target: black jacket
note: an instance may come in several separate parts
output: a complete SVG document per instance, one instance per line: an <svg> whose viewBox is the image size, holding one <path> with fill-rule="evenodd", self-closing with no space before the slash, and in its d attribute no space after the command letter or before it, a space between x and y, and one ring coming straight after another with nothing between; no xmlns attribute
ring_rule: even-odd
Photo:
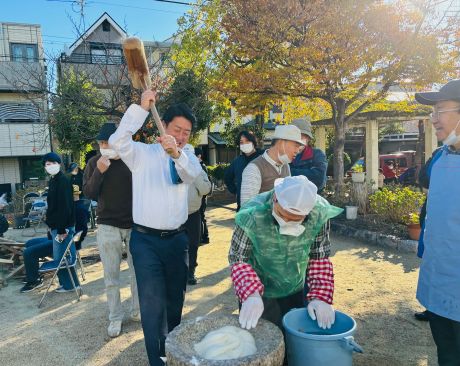
<svg viewBox="0 0 460 366"><path fill-rule="evenodd" d="M70 180L61 172L58 173L49 180L49 187L47 199L48 206L46 216L46 224L53 230L57 230L58 234L64 234L66 228L75 226L75 208L73 198L73 192Z"/></svg>
<svg viewBox="0 0 460 366"><path fill-rule="evenodd" d="M263 151L257 149L254 153L248 156L244 153L234 159L229 167L225 171L224 181L230 193L236 194L237 198L237 203L239 209L240 206L240 194L241 188L242 174L247 165L253 160L262 154L263 154Z"/></svg>
<svg viewBox="0 0 460 366"><path fill-rule="evenodd" d="M79 187L80 192L83 192L83 172L79 169L77 174L75 175L70 174L69 176L71 184L74 185L78 185ZM80 199L84 198L83 194L80 194L79 197Z"/></svg>

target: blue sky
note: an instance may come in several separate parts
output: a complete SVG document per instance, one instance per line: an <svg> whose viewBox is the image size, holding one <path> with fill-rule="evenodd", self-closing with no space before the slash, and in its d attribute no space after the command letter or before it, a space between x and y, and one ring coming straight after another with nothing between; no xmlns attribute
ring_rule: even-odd
<svg viewBox="0 0 460 366"><path fill-rule="evenodd" d="M84 0L84 30L89 27L105 12L109 13L118 24L127 30L129 35L135 35L145 40L152 40L161 41L171 36L177 29L177 19L191 8L185 5L158 2L153 0ZM80 8L77 3L81 1L63 0L0 0L0 22L11 22L41 24L44 46L46 54L56 55L63 51L66 43L69 47L76 39L78 34L70 18L80 25ZM186 0L182 2L191 2Z"/></svg>

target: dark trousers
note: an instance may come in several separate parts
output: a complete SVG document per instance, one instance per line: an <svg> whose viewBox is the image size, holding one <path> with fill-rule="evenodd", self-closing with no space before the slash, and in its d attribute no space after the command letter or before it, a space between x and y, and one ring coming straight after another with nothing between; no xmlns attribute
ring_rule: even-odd
<svg viewBox="0 0 460 366"><path fill-rule="evenodd" d="M39 259L46 257L53 257L53 241L45 237L41 238L36 238L28 240L25 245L25 249L23 253L24 262L27 282L32 282L36 281L39 277Z"/></svg>
<svg viewBox="0 0 460 366"><path fill-rule="evenodd" d="M198 264L197 261L197 257L199 244L201 240L201 215L200 210L189 215L187 220L184 225L186 229L189 240L189 268L188 270L191 277L193 275Z"/></svg>
<svg viewBox="0 0 460 366"><path fill-rule="evenodd" d="M202 240L208 242L209 240L209 234L207 225L207 221L205 216L205 212L207 207L207 200L205 195L202 199L202 203L200 208L199 210L201 214L201 229L200 244Z"/></svg>
<svg viewBox="0 0 460 366"><path fill-rule="evenodd" d="M261 317L273 323L283 330L282 319L286 313L295 308L301 308L305 306L304 301L303 290L288 296L280 298L267 298L263 297L264 311Z"/></svg>
<svg viewBox="0 0 460 366"><path fill-rule="evenodd" d="M303 292L303 290L288 296L280 298L268 298L262 297L264 305L264 309L263 313L261 317L262 318L271 322L278 326L282 330L284 335L284 330L282 324L282 319L286 313L295 308L300 308L305 307ZM240 301L239 306L239 311L242 305Z"/></svg>
<svg viewBox="0 0 460 366"><path fill-rule="evenodd" d="M432 335L437 346L438 362L440 366L460 366L460 322L443 317L428 311L428 316Z"/></svg>
<svg viewBox="0 0 460 366"><path fill-rule="evenodd" d="M180 324L185 294L188 268L188 235L183 231L174 235L164 236L142 233L133 229L130 241L130 246L137 282L141 316L146 348L150 365L157 366L164 364L160 357L165 355L164 343L168 332Z"/></svg>

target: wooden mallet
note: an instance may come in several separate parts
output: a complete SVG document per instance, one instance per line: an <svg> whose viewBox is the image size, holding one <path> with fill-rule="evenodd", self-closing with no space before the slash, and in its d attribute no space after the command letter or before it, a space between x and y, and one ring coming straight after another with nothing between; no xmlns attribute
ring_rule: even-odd
<svg viewBox="0 0 460 366"><path fill-rule="evenodd" d="M123 45L123 50L125 58L127 64L128 72L134 88L143 89L144 91L149 89L151 85L151 80L147 61L142 40L136 37L125 38ZM165 135L165 130L155 105L153 102L150 107L153 118L161 136Z"/></svg>

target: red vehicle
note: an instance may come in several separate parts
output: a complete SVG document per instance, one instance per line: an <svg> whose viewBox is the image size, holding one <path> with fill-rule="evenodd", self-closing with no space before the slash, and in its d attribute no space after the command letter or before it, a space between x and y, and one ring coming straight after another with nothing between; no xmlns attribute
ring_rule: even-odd
<svg viewBox="0 0 460 366"><path fill-rule="evenodd" d="M389 162L392 161L394 165L394 169L396 176L400 176L403 173L409 168L415 166L415 151L403 151L387 154L379 155L379 167L383 169L385 174L384 166L388 165Z"/></svg>

